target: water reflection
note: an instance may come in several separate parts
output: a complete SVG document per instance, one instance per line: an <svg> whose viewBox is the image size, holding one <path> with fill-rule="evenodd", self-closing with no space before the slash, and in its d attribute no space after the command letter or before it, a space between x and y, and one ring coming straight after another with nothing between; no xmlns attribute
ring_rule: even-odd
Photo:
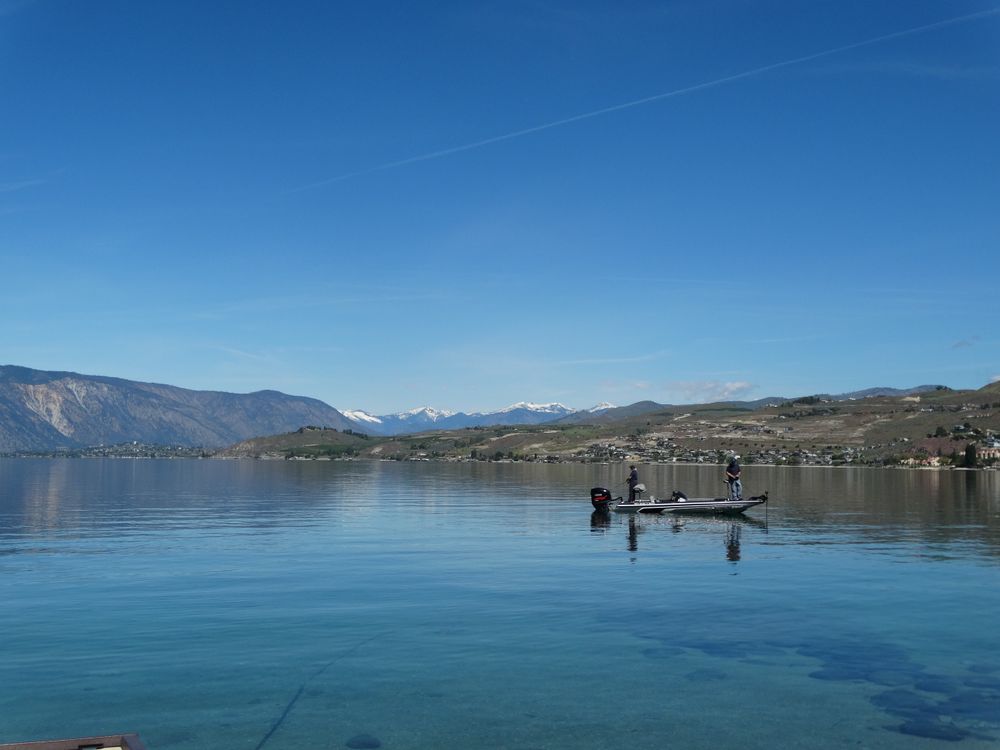
<svg viewBox="0 0 1000 750"><path fill-rule="evenodd" d="M640 527L636 519L636 515L630 514L628 518L628 549L630 552L634 552L638 550L638 535L640 531Z"/></svg>
<svg viewBox="0 0 1000 750"><path fill-rule="evenodd" d="M494 529L523 530L524 518L506 511L517 508L552 521L578 511L588 486L607 485L619 475L618 465L456 464L403 464L391 462L311 462L64 460L0 459L0 539L26 536L78 538L97 535L233 527L270 535L291 525L343 525L363 516L377 519L389 505L409 512L411 518L460 510L489 517ZM745 466L744 481L748 493L770 490L772 500L763 508L786 533L775 535L768 544L808 544L836 539L865 539L876 545L920 541L934 555L963 545L960 552L1000 560L1000 472L765 467ZM662 465L645 467L643 476L651 488L682 487L691 495L712 495L718 486L717 466ZM593 513L590 528L595 534L612 526L614 516ZM642 518L629 536L629 545L638 548L642 526L670 521Z"/></svg>
<svg viewBox="0 0 1000 750"><path fill-rule="evenodd" d="M725 552L724 559L731 563L738 563L743 557L744 528L752 528L766 534L768 529L766 520L747 516L738 517L718 516L663 515L642 517L637 514L620 516L604 511L595 511L591 513L590 526L592 534L605 534L614 526L625 527L625 548L632 553L640 551L640 536L648 535L650 549L670 546L669 537L683 532L687 538L699 545L710 538L722 541ZM632 556L633 561L639 558Z"/></svg>
<svg viewBox="0 0 1000 750"><path fill-rule="evenodd" d="M805 467L795 468L751 465L743 468L745 492L755 495L769 489L771 499L763 510L784 532L769 540L769 544L806 544L837 539L854 542L859 538L878 544L920 542L934 550L962 545L961 554L975 553L995 561L1000 557L1000 471L965 471ZM666 465L646 467L643 475L648 487L683 487L688 495L711 495L718 482L716 467ZM592 478L600 485L600 474ZM755 518L753 510L745 518Z"/></svg>
<svg viewBox="0 0 1000 750"><path fill-rule="evenodd" d="M80 735L97 720L149 728L150 747L187 747L210 739L226 747L250 747L281 720L282 745L307 744L344 726L342 742L357 731L415 740L410 744L573 748L621 746L621 726L641 728L644 746L709 747L741 734L748 749L790 745L815 730L814 747L908 747L893 735L987 746L971 735L1000 722L1000 667L995 656L1000 604L995 572L1000 546L1000 473L744 468L748 493L771 489L772 502L741 517L657 516L592 513L586 489L620 478L620 467L496 464L166 461L0 461L0 622L0 723L6 736ZM646 483L708 496L718 487L718 467L646 467ZM594 722L593 694L630 695L613 722ZM588 670L594 654L606 652L611 637L618 670ZM98 603L116 619L80 616ZM663 696L670 696L670 713L690 720L665 723ZM856 727L830 728L833 719L854 715ZM469 742L471 709L484 732Z"/></svg>
<svg viewBox="0 0 1000 750"><path fill-rule="evenodd" d="M77 539L91 536L142 534L157 531L229 527L234 526L267 531L288 525L326 521L328 511L358 496L351 490L360 481L356 470L330 472L315 464L270 462L174 460L0 459L0 539L26 536ZM378 485L378 472L364 469L368 483Z"/></svg>
<svg viewBox="0 0 1000 750"><path fill-rule="evenodd" d="M607 510L594 510L591 515L591 528L594 533L603 533L611 524L611 513Z"/></svg>
<svg viewBox="0 0 1000 750"><path fill-rule="evenodd" d="M741 528L739 524L735 523L731 523L726 534L726 558L731 562L738 562L741 558L740 546Z"/></svg>

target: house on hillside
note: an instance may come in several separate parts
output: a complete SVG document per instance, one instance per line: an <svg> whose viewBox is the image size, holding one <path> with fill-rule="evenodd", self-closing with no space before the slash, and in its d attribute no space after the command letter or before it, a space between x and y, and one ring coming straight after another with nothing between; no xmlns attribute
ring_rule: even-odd
<svg viewBox="0 0 1000 750"><path fill-rule="evenodd" d="M976 450L977 456L980 462L989 462L1000 461L1000 441L992 440L979 445Z"/></svg>
<svg viewBox="0 0 1000 750"><path fill-rule="evenodd" d="M929 455L931 456L917 456L907 458L901 461L902 465L913 467L940 467L942 463L941 456Z"/></svg>

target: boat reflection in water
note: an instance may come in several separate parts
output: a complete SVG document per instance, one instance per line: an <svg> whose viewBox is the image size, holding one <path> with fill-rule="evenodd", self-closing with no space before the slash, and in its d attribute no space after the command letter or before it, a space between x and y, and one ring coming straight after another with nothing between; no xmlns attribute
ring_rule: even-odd
<svg viewBox="0 0 1000 750"><path fill-rule="evenodd" d="M740 547L741 525L734 523L730 523L726 535L726 555L728 561L737 562L741 559Z"/></svg>
<svg viewBox="0 0 1000 750"><path fill-rule="evenodd" d="M593 532L601 532L609 527L610 527L612 517L610 512L606 509L602 510L594 510L591 515L591 527Z"/></svg>
<svg viewBox="0 0 1000 750"><path fill-rule="evenodd" d="M741 560L742 554L743 528L748 527L758 528L767 534L767 521L747 516L729 517L688 516L684 517L657 517L653 523L644 523L636 514L630 514L627 518L627 551L636 553L639 548L639 536L649 530L659 526L664 533L669 529L672 533L720 534L725 550L725 560L735 564ZM614 522L619 527L624 520L607 511L595 510L591 515L591 533L606 534Z"/></svg>
<svg viewBox="0 0 1000 750"><path fill-rule="evenodd" d="M591 515L591 532L601 534L606 533L611 526L613 517L611 513L608 509L595 509ZM628 543L627 547L630 552L634 552L638 550L638 534L645 529L638 523L635 515L630 515L627 522L628 526ZM620 518L617 523L621 523Z"/></svg>
<svg viewBox="0 0 1000 750"><path fill-rule="evenodd" d="M634 552L638 550L638 535L640 531L639 525L636 521L635 515L629 517L628 549L630 552Z"/></svg>

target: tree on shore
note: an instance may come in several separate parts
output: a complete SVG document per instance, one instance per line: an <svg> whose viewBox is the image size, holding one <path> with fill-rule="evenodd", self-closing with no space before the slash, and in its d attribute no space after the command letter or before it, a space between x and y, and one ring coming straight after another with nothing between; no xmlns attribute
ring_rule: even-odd
<svg viewBox="0 0 1000 750"><path fill-rule="evenodd" d="M971 468L978 466L978 458L976 445L973 443L968 443L965 449L965 459L964 466Z"/></svg>

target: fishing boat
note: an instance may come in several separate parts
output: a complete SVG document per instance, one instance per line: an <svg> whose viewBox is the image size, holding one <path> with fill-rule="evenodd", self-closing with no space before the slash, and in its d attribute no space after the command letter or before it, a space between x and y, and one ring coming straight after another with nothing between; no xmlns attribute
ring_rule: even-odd
<svg viewBox="0 0 1000 750"><path fill-rule="evenodd" d="M636 499L631 502L620 497L612 499L610 491L605 488L596 487L591 490L591 498L594 509L627 513L649 513L653 514L666 513L740 514L748 509L766 503L768 499L768 493L738 500L727 498L689 498L677 491L668 500L658 500L652 497L644 500L641 496L645 489L643 485L637 485Z"/></svg>
<svg viewBox="0 0 1000 750"><path fill-rule="evenodd" d="M0 750L146 750L137 734L130 733L115 735L56 740L37 741L9 744L0 744Z"/></svg>

